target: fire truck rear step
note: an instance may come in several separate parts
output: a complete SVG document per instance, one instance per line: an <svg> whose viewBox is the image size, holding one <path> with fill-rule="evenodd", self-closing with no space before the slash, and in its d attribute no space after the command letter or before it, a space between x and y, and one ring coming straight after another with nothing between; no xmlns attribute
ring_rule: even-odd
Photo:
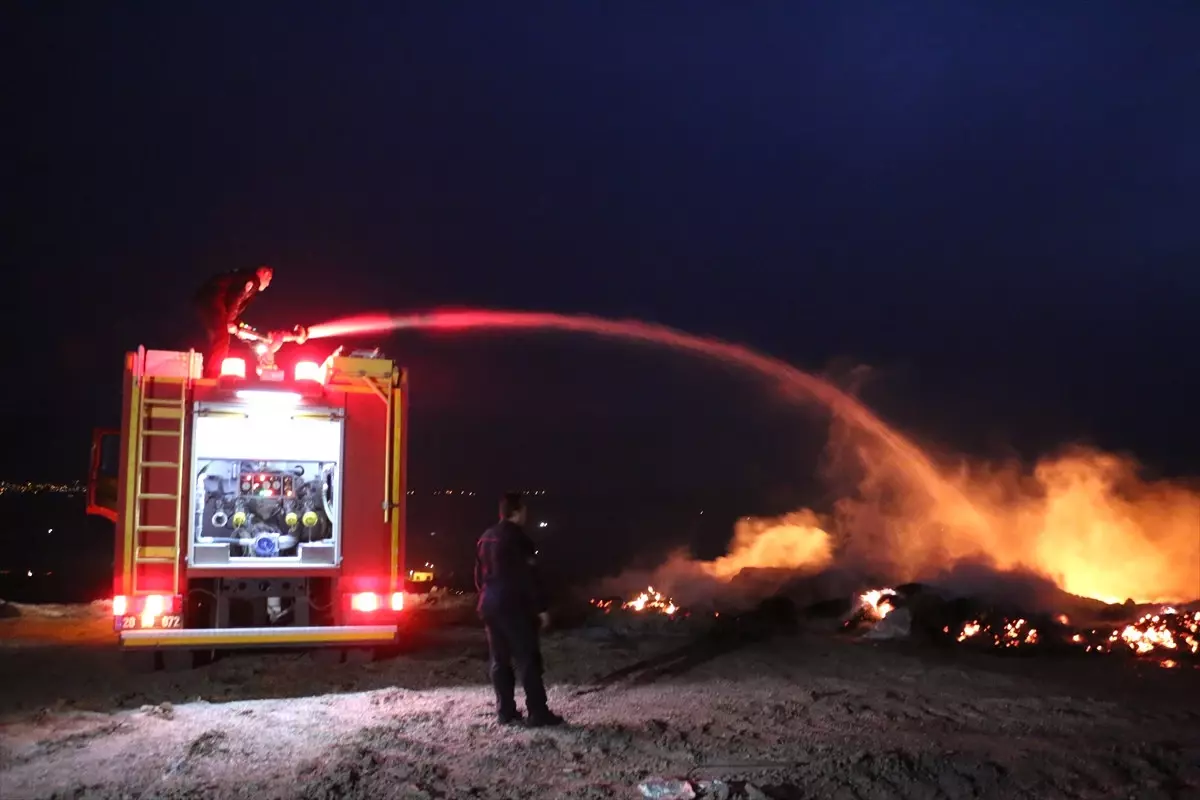
<svg viewBox="0 0 1200 800"><path fill-rule="evenodd" d="M278 647L290 645L321 646L385 645L396 641L398 629L396 625L356 626L239 628L209 629L130 630L121 632L121 644L127 648L190 648L199 649L217 647Z"/></svg>

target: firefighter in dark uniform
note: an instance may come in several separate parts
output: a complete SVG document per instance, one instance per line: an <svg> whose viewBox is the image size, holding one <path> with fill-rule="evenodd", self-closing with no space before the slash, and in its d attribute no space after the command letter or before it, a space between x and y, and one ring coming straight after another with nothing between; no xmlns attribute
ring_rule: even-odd
<svg viewBox="0 0 1200 800"><path fill-rule="evenodd" d="M500 521L478 539L474 575L479 598L478 609L486 627L490 653L490 674L496 696L498 719L502 725L520 721L521 715L515 704L515 685L518 675L524 688L529 725L535 727L563 724L564 719L548 709L538 631L549 625L548 602L535 570L535 546L524 530L527 513L521 493L507 493L500 502Z"/></svg>
<svg viewBox="0 0 1200 800"><path fill-rule="evenodd" d="M204 378L219 378L222 363L229 353L230 339L248 305L259 293L269 287L274 271L266 265L255 269L242 269L219 274L209 279L198 291L193 301L207 331L208 347L204 361Z"/></svg>

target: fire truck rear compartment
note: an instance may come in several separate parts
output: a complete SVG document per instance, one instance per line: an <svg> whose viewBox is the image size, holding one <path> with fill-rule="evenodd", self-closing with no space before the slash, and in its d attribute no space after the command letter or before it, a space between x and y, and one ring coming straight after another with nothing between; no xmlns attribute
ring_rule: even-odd
<svg viewBox="0 0 1200 800"><path fill-rule="evenodd" d="M198 464L195 490L196 508L195 530L197 545L228 545L228 558L258 558L296 557L300 543L333 543L333 489L336 463L315 461L305 462L250 461L213 459Z"/></svg>
<svg viewBox="0 0 1200 800"><path fill-rule="evenodd" d="M247 379L239 373L205 380L196 354L139 350L126 356L122 429L102 435L121 437L115 496L89 494L89 513L101 513L115 522L114 624L122 650L159 661L241 648L315 648L333 655L395 647L403 618L404 474L406 387L403 371L378 354L329 357L323 367L302 373L297 362L293 381ZM93 464L92 483L98 482L100 468Z"/></svg>
<svg viewBox="0 0 1200 800"><path fill-rule="evenodd" d="M190 562L194 567L260 568L267 560L279 569L338 564L341 493L340 466L345 414L339 409L307 409L303 417L288 413L289 409L236 407L199 403L194 421L190 527L192 534Z"/></svg>

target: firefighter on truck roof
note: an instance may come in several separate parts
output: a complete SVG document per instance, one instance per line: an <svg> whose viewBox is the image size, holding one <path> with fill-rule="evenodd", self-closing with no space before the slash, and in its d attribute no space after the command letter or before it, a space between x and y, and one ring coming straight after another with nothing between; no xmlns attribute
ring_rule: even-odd
<svg viewBox="0 0 1200 800"><path fill-rule="evenodd" d="M533 727L562 724L564 719L548 709L539 639L539 627L544 628L549 624L548 603L535 569L535 545L523 529L528 514L522 495L514 492L505 494L500 503L500 520L478 539L474 575L479 598L478 610L486 626L490 655L490 674L496 697L498 722L508 724L522 720L515 703L515 685L518 675L524 688L529 725Z"/></svg>
<svg viewBox="0 0 1200 800"><path fill-rule="evenodd" d="M222 363L229 353L230 337L236 330L246 309L258 294L268 288L273 276L272 268L264 265L255 269L243 269L226 272L211 277L196 293L194 303L206 331L208 345L203 364L204 378L219 378Z"/></svg>

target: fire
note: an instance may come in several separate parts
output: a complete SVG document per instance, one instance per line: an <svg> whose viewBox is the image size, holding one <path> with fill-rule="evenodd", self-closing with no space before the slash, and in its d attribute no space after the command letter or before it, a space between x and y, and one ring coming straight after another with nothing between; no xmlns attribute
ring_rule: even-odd
<svg viewBox="0 0 1200 800"><path fill-rule="evenodd" d="M1035 645L1039 643L1039 632L1025 619L1021 618L1014 620L1005 619L997 626L978 620L972 620L964 623L955 638L957 642L962 643L977 637L985 641L990 639L994 647L1010 648L1025 645ZM942 631L949 634L950 628L946 627Z"/></svg>
<svg viewBox="0 0 1200 800"><path fill-rule="evenodd" d="M1178 483L1140 481L1134 462L1099 452L1077 450L1059 458L1043 460L1028 476L1016 468L988 468L943 475L939 483L916 481L902 466L878 453L859 453L866 470L859 496L838 505L836 530L849 541L849 558L890 567L900 580L920 580L964 560L989 561L1001 570L1027 570L1047 576L1066 592L1116 602L1131 598L1142 603L1194 599L1200 582L1200 492Z"/></svg>
<svg viewBox="0 0 1200 800"><path fill-rule="evenodd" d="M1196 655L1200 650L1200 611L1190 617L1181 615L1173 608L1168 607L1155 614L1146 614L1136 622L1126 626L1119 632L1113 631L1108 640L1113 643L1122 642L1139 655L1158 649L1174 650L1182 649Z"/></svg>
<svg viewBox="0 0 1200 800"><path fill-rule="evenodd" d="M875 620L883 620L894 608L895 591L891 589L875 589L860 595L860 605L868 617Z"/></svg>
<svg viewBox="0 0 1200 800"><path fill-rule="evenodd" d="M1042 462L1028 475L1015 468L966 471L933 477L911 473L905 461L865 445L854 450L863 474L856 496L843 498L826 517L805 508L779 517L742 519L737 522L726 556L702 562L677 552L656 574L655 582L685 578L693 586L699 577L728 583L744 570L756 568L815 573L828 569L860 570L898 582L934 582L961 564L980 564L999 571L1019 571L1041 576L1068 593L1114 602L1184 602L1196 599L1200 578L1200 492L1179 483L1140 481L1133 463L1103 453L1080 451Z"/></svg>
<svg viewBox="0 0 1200 800"><path fill-rule="evenodd" d="M1164 607L1158 611L1145 614L1136 621L1113 629L1094 629L1061 635L1064 643L1082 648L1089 653L1110 653L1127 652L1137 656L1171 653L1186 656L1200 655L1200 611L1184 614L1171 607ZM958 644L974 641L990 642L994 647L1009 648L1043 643L1043 635L1031 622L1023 618L1011 619L1004 618L997 624L977 619L967 620L953 634L950 626L943 627L943 633L952 636ZM1167 668L1177 667L1180 661L1170 658L1160 663ZM1056 615L1055 622L1066 620L1065 615Z"/></svg>
<svg viewBox="0 0 1200 800"><path fill-rule="evenodd" d="M649 586L646 591L642 592L632 599L623 604L622 609L640 612L648 610L674 616L678 609L674 602L653 588L653 586Z"/></svg>
<svg viewBox="0 0 1200 800"><path fill-rule="evenodd" d="M681 609L674 601L649 585L646 590L641 592L629 600L621 603L619 607L622 610L636 612L654 612L673 617ZM608 614L617 607L614 599L599 599L593 598L588 603Z"/></svg>
<svg viewBox="0 0 1200 800"><path fill-rule="evenodd" d="M791 569L824 568L832 562L832 537L820 527L817 515L806 509L776 518L743 518L737 522L728 554L709 562L699 562L700 569L709 576L722 580L730 580L745 568L764 567Z"/></svg>
<svg viewBox="0 0 1200 800"><path fill-rule="evenodd" d="M886 448L856 437L848 442L861 474L857 496L843 498L825 518L805 509L777 518L752 518L738 523L726 557L694 564L711 577L726 581L747 567L819 570L828 566L869 568L898 582L930 580L963 562L988 564L1001 571L1025 571L1044 576L1068 593L1114 602L1174 602L1196 600L1200 579L1200 491L1185 483L1142 481L1132 461L1085 449L1040 462L1029 475L1016 468L979 467L954 473L918 470Z"/></svg>

